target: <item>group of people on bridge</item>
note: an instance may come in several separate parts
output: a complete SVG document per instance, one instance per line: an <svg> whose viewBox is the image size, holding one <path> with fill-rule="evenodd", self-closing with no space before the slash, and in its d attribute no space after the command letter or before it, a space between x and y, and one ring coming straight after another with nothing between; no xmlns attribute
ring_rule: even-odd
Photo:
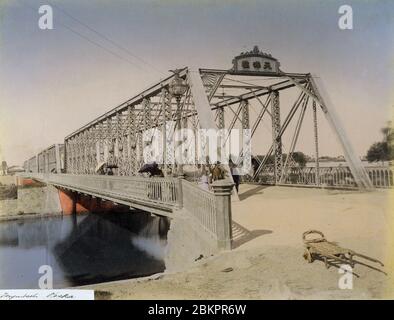
<svg viewBox="0 0 394 320"><path fill-rule="evenodd" d="M199 178L198 183L201 188L205 190L210 190L210 186L214 181L221 180L226 178L228 174L219 161L212 165L208 161L206 165L199 165ZM145 164L139 169L138 174L145 174L149 177L165 177L163 171L156 162L154 162ZM103 162L96 168L96 173L103 175L114 175L114 171L112 171L118 167L114 164ZM237 193L239 188L240 180L240 174L237 166L230 158L229 162L229 166L232 178L234 182Z"/></svg>
<svg viewBox="0 0 394 320"><path fill-rule="evenodd" d="M225 179L227 174L226 171L218 160L213 166L209 165L203 165L201 168L201 174L199 182L200 187L206 190L210 190L210 184L215 181ZM229 163L230 172L235 185L236 190L238 193L240 181L240 174L237 166L230 158Z"/></svg>

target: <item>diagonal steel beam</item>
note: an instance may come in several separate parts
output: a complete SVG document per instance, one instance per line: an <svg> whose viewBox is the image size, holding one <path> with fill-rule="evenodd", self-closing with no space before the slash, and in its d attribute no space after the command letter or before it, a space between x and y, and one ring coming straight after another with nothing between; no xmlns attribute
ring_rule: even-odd
<svg viewBox="0 0 394 320"><path fill-rule="evenodd" d="M298 120L296 126L288 153L284 164L282 173L279 182L282 183L284 178L287 174L288 165L289 161L291 158L298 140L299 135L301 127L305 114L306 109L308 104L309 97L308 96L305 100L301 110L301 112Z"/></svg>
<svg viewBox="0 0 394 320"><path fill-rule="evenodd" d="M282 126L279 134L278 137L281 138L287 127L294 115L300 105L305 98L305 93L301 92L301 94L293 105L284 122ZM253 176L254 181L264 166L265 164L272 152L274 147L274 143L272 143L269 149Z"/></svg>
<svg viewBox="0 0 394 320"><path fill-rule="evenodd" d="M268 106L270 105L271 99L271 95L268 95L266 101L264 105L264 103L260 101L263 107L260 111L252 127L251 132L251 137L252 139L266 111L268 114ZM238 158L237 165L239 165L242 157L243 157L243 148L242 148L239 154Z"/></svg>
<svg viewBox="0 0 394 320"><path fill-rule="evenodd" d="M287 79L285 80L280 82L272 85L267 88L263 89L256 90L252 90L249 92L236 97L231 98L212 104L212 110L214 110L218 108L232 105L238 103L243 100L248 100L265 95L266 95L273 91L279 91L287 89L295 86L296 85ZM302 79L297 83L304 84L307 82L307 79L305 78L306 79Z"/></svg>
<svg viewBox="0 0 394 320"><path fill-rule="evenodd" d="M192 97L199 120L200 127L203 129L217 129L217 126L215 122L209 101L204 88L199 69L188 68L187 78L189 84ZM230 169L228 165L222 165L226 171L231 182L234 182L231 173ZM236 200L239 200L238 195L234 188L234 195Z"/></svg>
<svg viewBox="0 0 394 320"><path fill-rule="evenodd" d="M345 158L358 187L364 189L369 190L374 188L370 178L360 160L357 156L338 117L325 89L322 81L316 77L310 77L311 90L302 87L298 81L287 76L285 77L304 92L320 105L326 118L336 137L343 149ZM324 101L323 99L322 92L324 93ZM319 87L317 84L319 81Z"/></svg>

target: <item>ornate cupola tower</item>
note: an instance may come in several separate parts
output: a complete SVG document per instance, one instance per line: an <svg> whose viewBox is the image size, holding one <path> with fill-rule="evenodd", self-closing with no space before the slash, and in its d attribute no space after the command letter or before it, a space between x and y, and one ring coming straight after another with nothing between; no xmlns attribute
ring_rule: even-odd
<svg viewBox="0 0 394 320"><path fill-rule="evenodd" d="M234 58L232 62L233 66L232 71L236 72L255 73L257 72L260 73L276 74L280 72L279 68L280 64L278 60L270 55L259 50L258 46L254 46L253 50L247 52L243 52L239 55Z"/></svg>

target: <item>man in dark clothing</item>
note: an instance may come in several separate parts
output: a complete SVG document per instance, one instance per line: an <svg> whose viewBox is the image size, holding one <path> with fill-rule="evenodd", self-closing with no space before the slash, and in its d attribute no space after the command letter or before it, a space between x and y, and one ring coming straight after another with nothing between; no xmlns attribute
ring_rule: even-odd
<svg viewBox="0 0 394 320"><path fill-rule="evenodd" d="M159 168L157 163L155 162L154 162L150 164L146 164L143 166L141 168L138 172L141 173L149 173L150 177L156 176L160 177L164 177L164 175L161 169Z"/></svg>
<svg viewBox="0 0 394 320"><path fill-rule="evenodd" d="M229 161L229 165L231 173L235 186L237 192L237 194L239 190L240 178L239 171L236 164L230 159Z"/></svg>

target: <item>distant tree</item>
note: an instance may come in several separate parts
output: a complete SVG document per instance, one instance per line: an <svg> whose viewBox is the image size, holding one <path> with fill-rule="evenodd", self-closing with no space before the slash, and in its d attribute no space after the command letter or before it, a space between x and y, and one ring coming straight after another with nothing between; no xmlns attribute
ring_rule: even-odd
<svg viewBox="0 0 394 320"><path fill-rule="evenodd" d="M293 152L292 155L293 160L301 167L305 167L307 160L308 160L306 155L302 152L298 151L297 152ZM269 155L266 161L266 165L270 165L274 164L275 156L273 155ZM264 159L264 155L258 155L253 158L257 158L251 161L254 161L259 160L260 162ZM288 154L282 154L282 159L283 163L285 162L287 155Z"/></svg>
<svg viewBox="0 0 394 320"><path fill-rule="evenodd" d="M253 161L257 161L262 162L264 160L265 156L266 155L258 155L254 156L255 160ZM266 161L266 164L273 164L274 162L274 155L270 155L270 157L269 155Z"/></svg>
<svg viewBox="0 0 394 320"><path fill-rule="evenodd" d="M388 121L386 127L382 127L381 131L383 135L384 136L383 141L387 143L388 152L389 156L389 160L393 160L394 158L394 132L393 128L392 123L391 121Z"/></svg>
<svg viewBox="0 0 394 320"><path fill-rule="evenodd" d="M371 146L367 152L367 156L366 157L369 163L370 162L381 161L385 161L390 160L389 150L387 142L376 142Z"/></svg>
<svg viewBox="0 0 394 320"><path fill-rule="evenodd" d="M295 162L301 167L304 168L307 162L307 157L303 152L297 151L298 152L293 152L292 157Z"/></svg>
<svg viewBox="0 0 394 320"><path fill-rule="evenodd" d="M392 143L394 139L394 130L392 128L392 122L390 121L388 121L386 126L381 129L381 132L383 135L384 136L383 141L390 143Z"/></svg>
<svg viewBox="0 0 394 320"><path fill-rule="evenodd" d="M393 141L394 143L394 134L391 121L389 121L386 126L381 129L383 136L383 141L374 143L370 147L367 152L366 158L368 162L383 161L393 160L394 158Z"/></svg>

